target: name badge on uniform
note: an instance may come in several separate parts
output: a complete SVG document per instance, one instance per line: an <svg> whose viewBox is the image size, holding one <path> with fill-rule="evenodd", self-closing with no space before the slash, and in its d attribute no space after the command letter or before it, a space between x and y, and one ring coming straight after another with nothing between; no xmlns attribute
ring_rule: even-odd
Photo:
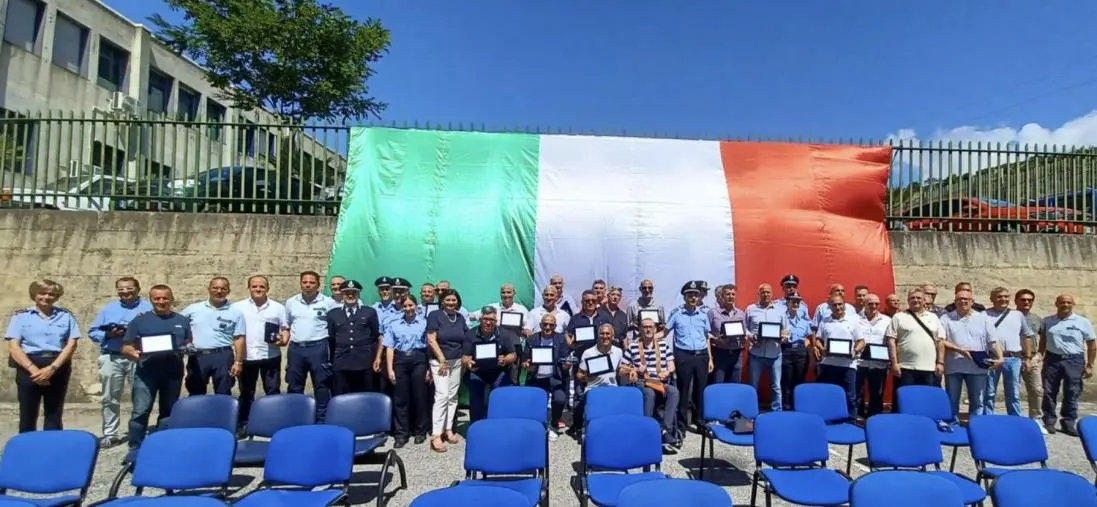
<svg viewBox="0 0 1097 507"><path fill-rule="evenodd" d="M844 339L826 339L827 351L827 355L831 356L848 358L852 358L853 342L852 340Z"/></svg>
<svg viewBox="0 0 1097 507"><path fill-rule="evenodd" d="M554 347L550 346L536 346L531 348L531 363L535 365L552 365L554 362Z"/></svg>
<svg viewBox="0 0 1097 507"><path fill-rule="evenodd" d="M613 370L611 361L608 355L603 354L591 357L586 360L586 365L588 374L594 376L600 376L612 372Z"/></svg>
<svg viewBox="0 0 1097 507"><path fill-rule="evenodd" d="M479 343L475 345L474 357L476 361L494 360L498 358L499 354L499 344L496 342L491 342L487 343Z"/></svg>
<svg viewBox="0 0 1097 507"><path fill-rule="evenodd" d="M162 355L174 352L174 343L172 335L168 334L140 336L139 340L140 351L142 355Z"/></svg>
<svg viewBox="0 0 1097 507"><path fill-rule="evenodd" d="M524 321L524 316L521 312L503 311L500 315L500 326L506 328L522 328Z"/></svg>
<svg viewBox="0 0 1097 507"><path fill-rule="evenodd" d="M279 340L278 333L279 335L280 328L278 324L268 322L264 324L264 332L263 336L266 343L270 344L277 343Z"/></svg>
<svg viewBox="0 0 1097 507"><path fill-rule="evenodd" d="M763 322L759 324L759 337L763 339L778 340L781 338L781 333L782 327L780 323Z"/></svg>
<svg viewBox="0 0 1097 507"><path fill-rule="evenodd" d="M574 336L576 342L584 342L591 341L595 340L595 326L581 326L574 328Z"/></svg>
<svg viewBox="0 0 1097 507"><path fill-rule="evenodd" d="M652 320L656 324L660 324L659 312L656 310L646 309L648 310L639 310L639 321L648 320Z"/></svg>

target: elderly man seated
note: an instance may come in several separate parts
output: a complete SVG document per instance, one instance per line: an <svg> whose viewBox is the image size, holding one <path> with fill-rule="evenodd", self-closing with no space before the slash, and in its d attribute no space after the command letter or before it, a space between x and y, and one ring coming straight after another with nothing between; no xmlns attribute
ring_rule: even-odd
<svg viewBox="0 0 1097 507"><path fill-rule="evenodd" d="M631 384L641 388L644 394L644 405L645 415L655 417L656 408L661 409L664 448L667 453L676 453L675 419L679 398L679 392L671 380L675 370L673 352L665 340L659 339L655 322L649 318L641 321L639 328L639 338L630 342L624 353L618 373Z"/></svg>

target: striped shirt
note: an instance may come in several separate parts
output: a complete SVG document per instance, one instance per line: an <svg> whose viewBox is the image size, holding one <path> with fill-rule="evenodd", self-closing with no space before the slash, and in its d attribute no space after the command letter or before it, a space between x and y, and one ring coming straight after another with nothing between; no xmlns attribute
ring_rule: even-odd
<svg viewBox="0 0 1097 507"><path fill-rule="evenodd" d="M639 368L646 365L647 372L649 377L657 378L656 352L655 347L647 347L644 351L643 364L641 364L641 354L639 341L631 341L623 356L623 363L634 368ZM667 372L668 366L673 359L672 349L665 340L658 340L652 343L658 343L659 350L659 354L661 361L659 365L663 372Z"/></svg>

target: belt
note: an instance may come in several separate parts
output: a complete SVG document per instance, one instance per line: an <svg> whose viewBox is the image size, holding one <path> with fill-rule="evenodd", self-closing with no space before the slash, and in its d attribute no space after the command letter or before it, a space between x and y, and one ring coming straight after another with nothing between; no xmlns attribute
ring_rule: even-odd
<svg viewBox="0 0 1097 507"><path fill-rule="evenodd" d="M326 343L328 341L325 339L316 339L318 340L304 341L306 342L294 341L290 342L291 347L297 347L302 348L313 347L321 345Z"/></svg>
<svg viewBox="0 0 1097 507"><path fill-rule="evenodd" d="M41 358L46 359L55 358L59 356L61 352L45 351L40 352L34 352L26 354L28 358Z"/></svg>
<svg viewBox="0 0 1097 507"><path fill-rule="evenodd" d="M1070 359L1081 358L1085 355L1078 353L1080 354L1059 354L1048 351L1045 356L1049 359L1056 359L1063 360Z"/></svg>
<svg viewBox="0 0 1097 507"><path fill-rule="evenodd" d="M222 346L224 347L219 347L203 349L197 349L193 351L193 355L205 355L232 350L232 346Z"/></svg>
<svg viewBox="0 0 1097 507"><path fill-rule="evenodd" d="M421 353L425 354L427 350L426 348L419 348L406 351L396 349L394 353L398 356L406 356L417 353Z"/></svg>
<svg viewBox="0 0 1097 507"><path fill-rule="evenodd" d="M805 342L801 341L797 341L795 342L791 342L782 344L782 349L797 349L805 347Z"/></svg>
<svg viewBox="0 0 1097 507"><path fill-rule="evenodd" d="M1024 357L1023 352L1017 351L1016 352L1010 351L1006 351L1003 353L1005 357L1018 358L1022 358Z"/></svg>
<svg viewBox="0 0 1097 507"><path fill-rule="evenodd" d="M708 349L700 349L694 350L674 348L674 354L683 354L695 356L708 356Z"/></svg>

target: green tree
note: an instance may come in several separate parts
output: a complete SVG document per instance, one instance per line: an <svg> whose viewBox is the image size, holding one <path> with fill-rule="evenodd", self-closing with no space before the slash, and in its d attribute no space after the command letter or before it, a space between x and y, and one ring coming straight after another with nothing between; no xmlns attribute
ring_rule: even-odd
<svg viewBox="0 0 1097 507"><path fill-rule="evenodd" d="M367 81L374 73L372 66L388 51L391 36L377 19L354 20L337 7L311 0L165 0L171 10L184 13L181 23L171 23L158 14L149 17L158 37L175 51L202 63L207 68L207 80L221 91L219 97L244 110L251 110L261 106L294 123L312 119L331 121L378 117L387 105L370 96Z"/></svg>

